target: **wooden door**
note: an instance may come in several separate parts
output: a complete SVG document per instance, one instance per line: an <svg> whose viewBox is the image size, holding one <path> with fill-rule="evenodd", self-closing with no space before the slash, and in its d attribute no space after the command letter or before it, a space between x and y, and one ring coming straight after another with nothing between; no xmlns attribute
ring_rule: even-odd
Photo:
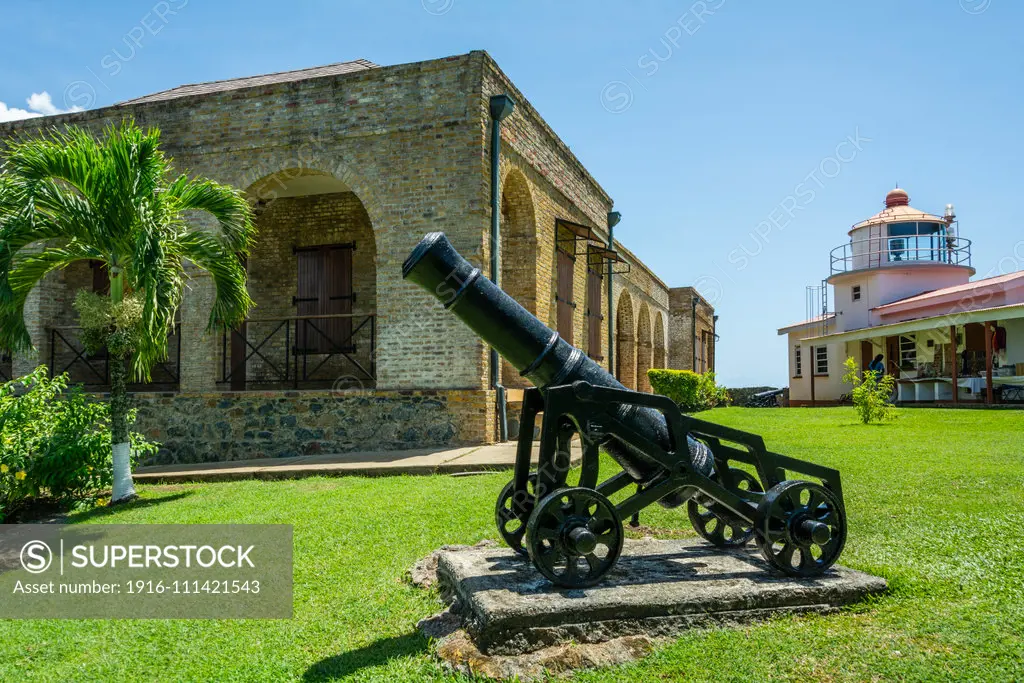
<svg viewBox="0 0 1024 683"><path fill-rule="evenodd" d="M298 354L329 354L352 350L352 318L327 318L321 317L340 314L351 314L355 297L352 274L352 253L354 244L321 246L297 250L297 294L295 301L297 317L296 346Z"/></svg>
<svg viewBox="0 0 1024 683"><path fill-rule="evenodd" d="M297 262L297 294L294 301L298 318L295 343L297 355L316 353L320 352L322 339L312 326L317 323L309 317L321 314L321 292L324 273L324 261L322 252L319 248L299 250L296 252Z"/></svg>
<svg viewBox="0 0 1024 683"><path fill-rule="evenodd" d="M573 315L576 305L573 299L573 279L575 259L572 255L558 248L557 253L557 290L556 294L557 308L557 329L562 339L566 340L569 344L573 344Z"/></svg>
<svg viewBox="0 0 1024 683"><path fill-rule="evenodd" d="M328 247L325 253L326 260L325 269L326 275L324 283L325 315L351 314L355 297L353 290L352 265L353 248L351 244ZM322 328L331 353L355 351L352 338L352 317L323 320Z"/></svg>
<svg viewBox="0 0 1024 683"><path fill-rule="evenodd" d="M97 294L106 296L110 294L110 280L106 265L100 261L91 261L90 264L92 271L92 291Z"/></svg>

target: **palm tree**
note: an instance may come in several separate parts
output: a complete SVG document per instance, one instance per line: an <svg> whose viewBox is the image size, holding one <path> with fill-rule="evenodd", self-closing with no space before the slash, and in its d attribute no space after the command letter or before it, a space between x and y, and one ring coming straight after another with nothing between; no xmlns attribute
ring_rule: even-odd
<svg viewBox="0 0 1024 683"><path fill-rule="evenodd" d="M186 281L185 260L210 273L217 292L209 319L210 327L234 327L244 320L253 304L246 289L246 274L239 257L247 254L255 233L251 209L239 191L207 179L172 175L169 160L161 152L159 130L140 130L131 120L106 129L101 140L79 128L52 129L39 137L8 144L0 171L0 348L19 352L33 347L24 319L25 298L44 276L78 261L93 261L105 266L110 278L110 291L100 332L110 355L110 409L114 478L113 503L133 496L129 448L127 378L149 380L151 367L167 358L167 344ZM200 229L185 219L195 211L213 218L220 229ZM85 307L95 313L97 306L77 306L86 327Z"/></svg>

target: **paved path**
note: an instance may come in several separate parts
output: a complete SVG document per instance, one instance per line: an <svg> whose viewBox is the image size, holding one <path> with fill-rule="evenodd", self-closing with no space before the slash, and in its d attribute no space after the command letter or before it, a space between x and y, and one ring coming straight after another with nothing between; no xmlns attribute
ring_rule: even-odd
<svg viewBox="0 0 1024 683"><path fill-rule="evenodd" d="M240 461L141 467L132 474L138 484L226 481L244 479L290 479L314 476L342 476L349 475L368 476L450 474L508 470L514 466L516 442L506 442L500 444L443 449L439 448L397 451L357 452L333 455L257 459ZM581 456L577 441L573 443L573 464L578 463Z"/></svg>

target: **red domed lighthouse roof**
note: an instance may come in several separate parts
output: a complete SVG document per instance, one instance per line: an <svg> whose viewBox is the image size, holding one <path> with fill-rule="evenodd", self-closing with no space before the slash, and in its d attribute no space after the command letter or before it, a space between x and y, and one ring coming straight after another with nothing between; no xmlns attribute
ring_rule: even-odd
<svg viewBox="0 0 1024 683"><path fill-rule="evenodd" d="M897 187L886 194L885 201L885 207L890 208L896 206L904 206L909 205L909 196L906 191Z"/></svg>
<svg viewBox="0 0 1024 683"><path fill-rule="evenodd" d="M871 217L852 226L850 233L857 229L901 221L928 221L941 222L945 220L943 217L921 211L909 206L909 195L904 189L896 188L887 193L885 197L885 209Z"/></svg>

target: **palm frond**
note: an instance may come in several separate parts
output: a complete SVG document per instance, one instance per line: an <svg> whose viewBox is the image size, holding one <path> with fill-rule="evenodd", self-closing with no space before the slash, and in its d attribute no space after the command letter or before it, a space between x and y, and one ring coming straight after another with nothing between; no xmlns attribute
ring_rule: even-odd
<svg viewBox="0 0 1024 683"><path fill-rule="evenodd" d="M209 328L234 328L243 322L254 304L246 288L246 272L238 256L226 242L216 236L200 231L190 231L177 240L181 255L193 262L195 265L211 274L216 288L216 292L209 320Z"/></svg>
<svg viewBox="0 0 1024 683"><path fill-rule="evenodd" d="M31 344L23 319L26 296L44 275L78 260L96 260L122 271L125 284L142 303L139 342L131 361L135 377L148 378L150 368L167 357L167 338L182 300L186 278L184 258L210 272L217 289L209 325L234 326L243 321L253 304L246 290L246 274L237 257L248 252L255 233L251 209L239 191L208 179L171 178L170 163L161 150L159 130L140 130L131 120L106 129L101 140L78 128L51 129L38 138L9 144L0 173L0 346L21 350ZM191 211L209 214L220 227L219 235L191 228L186 220Z"/></svg>
<svg viewBox="0 0 1024 683"><path fill-rule="evenodd" d="M50 272L64 268L77 261L97 259L98 253L89 246L81 244L73 244L67 247L50 247L35 253L21 254L6 274L6 280L9 296L0 301L0 347L16 351L31 349L31 339L24 322L24 309L27 297L35 286Z"/></svg>
<svg viewBox="0 0 1024 683"><path fill-rule="evenodd" d="M241 193L233 188L207 179L188 179L184 176L178 176L167 189L167 196L175 200L174 208L176 212L199 211L209 214L217 221L223 235L233 252L247 255L255 236L255 227L250 206Z"/></svg>

